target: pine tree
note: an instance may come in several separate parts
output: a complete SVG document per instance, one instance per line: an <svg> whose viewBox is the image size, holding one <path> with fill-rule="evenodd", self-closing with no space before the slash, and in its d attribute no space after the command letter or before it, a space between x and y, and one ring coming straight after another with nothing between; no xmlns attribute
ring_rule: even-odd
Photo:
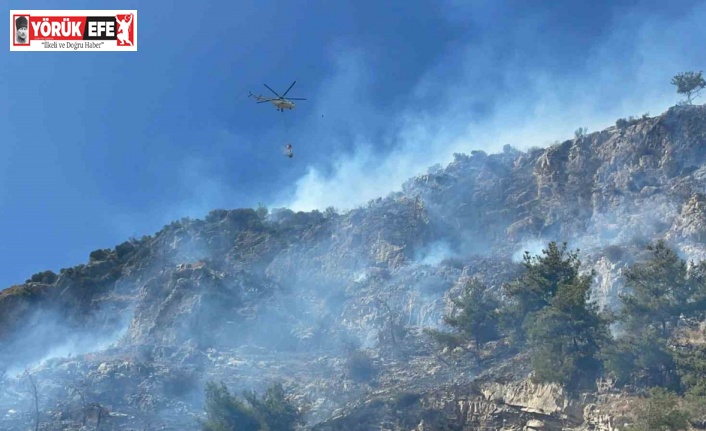
<svg viewBox="0 0 706 431"><path fill-rule="evenodd" d="M625 273L625 286L629 293L620 295L623 306L621 314L621 320L625 325L625 330L634 333L651 328L657 331L662 338L669 338L676 327L681 315L688 307L689 301L696 288L688 277L687 265L685 261L681 260L673 250L669 249L663 241L659 241L656 245L649 245L648 249L653 257L647 262L631 266Z"/></svg>
<svg viewBox="0 0 706 431"><path fill-rule="evenodd" d="M466 339L473 340L478 354L485 343L498 339L500 335L498 330L500 302L489 293L487 287L474 278L465 283L463 295L452 300L458 311L454 316L444 316L445 323L453 327Z"/></svg>
<svg viewBox="0 0 706 431"><path fill-rule="evenodd" d="M602 362L599 355L601 347L609 340L608 319L602 316L596 304L590 301L591 275L575 277L573 284L559 283L556 293L547 306L527 316L524 324L531 353L531 360L535 380L543 382L555 382L570 390L593 385L596 378L602 370Z"/></svg>
<svg viewBox="0 0 706 431"><path fill-rule="evenodd" d="M666 340L660 337L656 331L649 330L634 334L624 334L608 347L604 349L603 355L605 368L615 380L616 385L621 386L628 384L645 387L661 386L675 391L681 388L673 353Z"/></svg>
<svg viewBox="0 0 706 431"><path fill-rule="evenodd" d="M676 364L676 368L681 380L681 387L687 394L699 397L706 397L706 345L697 345L695 346L688 346L680 349L675 352L674 357Z"/></svg>
<svg viewBox="0 0 706 431"><path fill-rule="evenodd" d="M706 82L702 76L702 72L683 72L673 76L671 83L677 87L677 92L680 94L685 94L687 97L687 104L692 104L692 100L697 97L699 92L706 86Z"/></svg>
<svg viewBox="0 0 706 431"><path fill-rule="evenodd" d="M647 247L651 257L648 261L632 265L625 273L627 293L620 296L622 307L619 317L622 335L606 353L606 366L619 383L631 383L646 386L661 386L676 390L700 384L696 381L690 382L692 368L700 369L700 363L692 361L687 351L677 352L670 344L682 319L702 318L705 307L706 266L703 262L691 267L662 241ZM686 382L680 382L680 378L686 377Z"/></svg>
<svg viewBox="0 0 706 431"><path fill-rule="evenodd" d="M577 252L567 252L567 244L563 243L561 248L554 242L550 242L540 256L530 256L529 252L525 252L523 264L525 268L523 275L516 280L504 286L504 290L510 301L508 305L503 309L502 315L503 327L513 333L516 342L522 342L524 338L523 323L527 316L550 305L561 284L573 284L578 282L580 262Z"/></svg>
<svg viewBox="0 0 706 431"><path fill-rule="evenodd" d="M599 353L601 348L610 338L608 327L609 321L591 301L590 294L593 273L580 274L581 263L578 257L579 250L568 252L566 242L560 247L551 241L541 255L532 257L526 252L524 258L525 273L515 281L503 287L511 302L503 313L505 327L513 333L516 342L526 342L530 350L530 357L535 381L558 383L570 390L594 384L595 379L602 369L602 363Z"/></svg>

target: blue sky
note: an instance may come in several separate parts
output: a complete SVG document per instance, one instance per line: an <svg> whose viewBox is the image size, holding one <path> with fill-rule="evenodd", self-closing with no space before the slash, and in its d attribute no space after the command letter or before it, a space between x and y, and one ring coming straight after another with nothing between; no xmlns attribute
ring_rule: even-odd
<svg viewBox="0 0 706 431"><path fill-rule="evenodd" d="M9 9L138 9L138 52L10 52L7 47L0 55L0 151L0 288L22 282L36 272L85 264L92 249L111 248L129 238L155 233L171 221L187 216L200 218L214 208L255 207L259 204L303 210L333 206L344 209L396 190L406 179L437 163L449 163L454 152L497 151L506 143L522 149L569 138L578 127L599 130L628 115L659 114L680 99L668 81L679 71L704 69L705 1L591 1L420 1L256 1L152 2L91 0L31 1L9 0ZM247 99L248 90L268 94L263 82L282 92L296 79L289 96L306 97L293 112L278 113L272 106ZM288 141L295 146L295 159L285 158L281 150ZM7 31L0 42L8 46Z"/></svg>

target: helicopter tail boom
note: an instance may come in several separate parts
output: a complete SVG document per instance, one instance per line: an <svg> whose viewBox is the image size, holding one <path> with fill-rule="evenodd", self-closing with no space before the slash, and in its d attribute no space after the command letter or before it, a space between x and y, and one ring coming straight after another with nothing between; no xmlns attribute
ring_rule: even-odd
<svg viewBox="0 0 706 431"><path fill-rule="evenodd" d="M263 102L265 102L273 100L274 99L269 99L265 98L261 95L256 95L251 92L250 91L248 97L253 97L258 103Z"/></svg>

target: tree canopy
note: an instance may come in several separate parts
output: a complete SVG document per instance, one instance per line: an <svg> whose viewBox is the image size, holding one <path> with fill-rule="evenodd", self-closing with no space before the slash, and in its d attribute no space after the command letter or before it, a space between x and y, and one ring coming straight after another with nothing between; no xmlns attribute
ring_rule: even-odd
<svg viewBox="0 0 706 431"><path fill-rule="evenodd" d="M631 265L625 272L625 286L627 293L620 295L623 306L620 317L627 330L632 333L640 333L651 329L657 331L660 337L667 338L673 333L682 314L688 313L697 294L701 291L699 278L690 277L686 262L682 259L661 240L654 245L647 246L652 258L648 262Z"/></svg>
<svg viewBox="0 0 706 431"><path fill-rule="evenodd" d="M505 328L516 333L518 341L525 337L522 329L523 323L527 316L550 305L553 298L563 284L568 285L585 282L591 278L579 275L579 268L581 263L578 257L578 250L574 252L567 252L567 244L563 243L561 247L555 242L550 242L547 248L542 251L542 255L532 256L526 251L523 257L523 264L525 271L519 278L503 286L509 302L503 311L503 319Z"/></svg>
<svg viewBox="0 0 706 431"><path fill-rule="evenodd" d="M531 259L526 254L525 263L527 271L518 281L507 286L509 294L518 299L514 309L524 316L522 327L528 344L534 377L536 381L558 383L568 389L593 385L602 368L602 363L599 357L601 346L609 340L608 320L600 312L596 304L591 302L590 293L593 273L580 274L580 263L577 251L567 253L565 244L560 248L552 241L542 255Z"/></svg>
<svg viewBox="0 0 706 431"><path fill-rule="evenodd" d="M706 86L706 82L702 76L702 72L694 72L691 71L687 72L683 72L678 74L673 77L671 83L677 87L677 91L679 94L683 94L687 96L687 103L692 104L693 99L698 96L698 93Z"/></svg>
<svg viewBox="0 0 706 431"><path fill-rule="evenodd" d="M500 302L489 293L487 287L474 278L465 283L463 295L452 300L458 311L454 316L444 316L445 323L455 328L464 336L474 341L478 350L486 343L497 339L500 335L498 330Z"/></svg>

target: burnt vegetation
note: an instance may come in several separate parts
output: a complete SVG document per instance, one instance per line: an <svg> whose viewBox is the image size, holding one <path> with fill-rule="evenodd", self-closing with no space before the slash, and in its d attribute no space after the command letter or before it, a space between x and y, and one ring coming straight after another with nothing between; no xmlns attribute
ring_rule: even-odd
<svg viewBox="0 0 706 431"><path fill-rule="evenodd" d="M347 309L345 301L360 294L373 296L408 263L406 251L429 242L427 201L408 198L398 208L376 199L366 207L341 216L335 208L307 213L265 208L211 211L203 220L182 219L165 226L157 235L128 240L114 248L91 251L87 265L36 273L23 284L0 292L0 365L17 359L17 352L29 353L21 361L38 360L67 330L101 325L114 328L122 324L116 317L130 299L139 296L138 323L145 332L135 331L132 336L167 340L192 352L171 357L147 346L143 372L128 366L133 360L96 360L93 380L120 388L128 375L136 392L128 395L145 412L168 403L151 398L157 393L171 400L185 400L205 392L203 430L292 430L303 424L303 411L281 385L273 385L261 395L247 391L236 397L224 384L208 383L202 392L203 364L211 360L228 373L228 359L248 360L214 351L247 345L267 352L252 362L276 353L301 353L314 346L332 351L343 331L333 327ZM471 276L450 301L452 310L443 319L449 331L425 331L445 349L475 367L475 371L490 370L505 359L524 358L535 382L560 384L571 395L597 390L597 382L608 382L612 390L645 395L632 429L680 429L706 425L706 345L692 339L706 317L706 262L686 262L664 242L646 245L639 259L632 260L631 244L606 246L602 254L612 263L629 264L624 272L625 288L615 312L598 308L592 296L594 273L583 268L578 251L551 241L539 255L525 254L517 272L501 261L502 270L488 270L489 262L449 256L437 266L446 274L459 274L483 266L491 280ZM384 388L391 380L390 363L409 364L408 375L420 370L410 364L435 351L414 330L428 322L413 322L415 304L397 302L392 291L389 302L378 297L361 314L375 309L373 326L378 351L349 346L335 366L346 388ZM305 291L312 297L325 293L324 318L300 326L309 338L294 336L289 326L273 328L264 309L284 296L281 319L295 321L303 314L320 311L307 308L309 298L296 298L287 278L310 271L303 284L324 271L351 272L347 264L358 259L371 266L365 270L366 281L338 291L317 280L324 287ZM77 423L93 429L110 428L117 415L111 415L104 398L96 397L87 387L73 385L66 399ZM30 392L32 427L42 429L51 419L45 374L26 374ZM49 304L70 322L39 341L21 325L42 319L33 313ZM480 172L494 178L503 169L496 156L475 151L471 156L455 154L455 165L476 164ZM439 224L449 236L462 236L450 221L479 219L484 213L465 203L462 216ZM548 225L537 206L517 228L519 236ZM392 409L405 411L421 399L416 387L391 398ZM420 295L439 299L448 285L435 281L424 284L411 280ZM347 253L342 259L325 261L327 251L307 251L336 240L345 245L333 251ZM551 162L565 163L572 143L566 140ZM540 201L525 191L517 201L528 208ZM598 138L581 127L574 136L584 143ZM648 118L619 120L616 125L624 130ZM478 235L490 230L489 220L473 221ZM426 179L442 187L449 178L442 172ZM114 305L106 314L97 311L105 302ZM475 203L499 195L486 191ZM463 185L457 192L486 189ZM191 365L176 369L177 358ZM513 158L516 150L508 147L503 151Z"/></svg>

